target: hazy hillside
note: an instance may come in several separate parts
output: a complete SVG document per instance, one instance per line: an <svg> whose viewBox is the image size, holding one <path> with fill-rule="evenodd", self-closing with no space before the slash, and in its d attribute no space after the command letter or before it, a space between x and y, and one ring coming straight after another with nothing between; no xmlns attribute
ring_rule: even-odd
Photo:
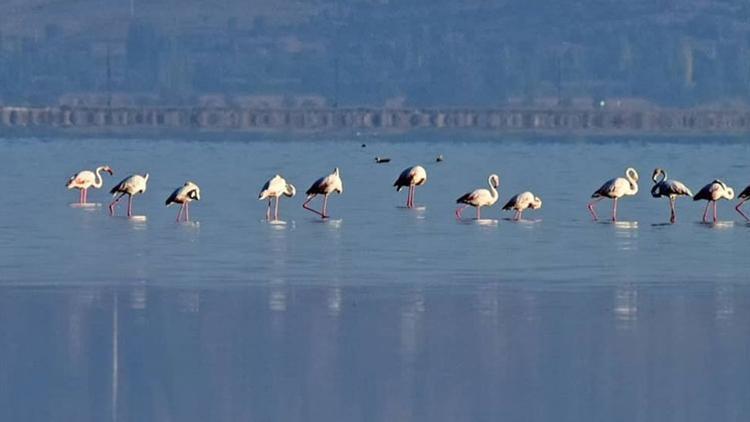
<svg viewBox="0 0 750 422"><path fill-rule="evenodd" d="M512 101L570 101L574 98L641 97L660 104L681 105L750 101L750 8L745 1L541 1L537 0L475 1L414 0L346 1L132 0L6 0L0 23L0 100L5 102L50 103L69 93L108 92L135 95L141 101L176 104L193 103L206 94L228 94L230 98L258 95L319 95L332 104L381 104L390 98L416 105L500 105Z"/></svg>

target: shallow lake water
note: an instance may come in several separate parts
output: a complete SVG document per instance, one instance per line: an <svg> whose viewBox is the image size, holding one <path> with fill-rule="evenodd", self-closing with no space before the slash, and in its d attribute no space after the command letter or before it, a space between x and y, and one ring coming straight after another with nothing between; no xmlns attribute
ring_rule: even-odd
<svg viewBox="0 0 750 422"><path fill-rule="evenodd" d="M750 291L748 256L750 228L734 210L735 201L719 203L719 224L700 224L704 204L683 198L677 201L678 223L670 226L667 200L650 198L651 172L658 165L696 191L718 177L739 191L750 182L750 144L726 139L582 140L435 139L422 135L416 138L286 139L241 141L200 141L129 139L0 139L0 185L6 188L0 204L0 420L142 421L271 420L579 421L584 420L663 421L742 421L750 419ZM631 166L640 171L640 194L620 200L618 224L607 223L611 204L607 199L597 206L603 222L592 222L585 206L593 190ZM148 190L133 201L137 220L107 215L108 189L132 172L150 173ZM301 208L306 188L338 165L345 191L329 200L330 221L323 221ZM115 171L88 199L103 205L83 209L70 206L79 196L63 187L71 173L109 163ZM489 173L500 174L500 200L475 222L470 208L459 223L453 215L458 195L486 186ZM281 200L281 225L264 221L266 204L256 199L262 183L278 172L297 187L298 196ZM202 200L191 205L192 224L175 224L176 208L163 206L167 196L188 179L200 185ZM421 163L428 171L428 183L416 191L417 210L404 209L406 192L395 193L392 183L404 167ZM543 209L525 213L526 221L514 222L500 208L512 195L529 189L544 200ZM389 156L391 163L375 164L374 156Z"/></svg>

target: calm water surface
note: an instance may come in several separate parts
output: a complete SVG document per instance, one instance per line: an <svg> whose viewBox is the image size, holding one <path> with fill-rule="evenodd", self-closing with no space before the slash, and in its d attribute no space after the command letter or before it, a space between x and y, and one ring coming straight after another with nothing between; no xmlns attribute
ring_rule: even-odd
<svg viewBox="0 0 750 422"><path fill-rule="evenodd" d="M435 140L424 137L399 141L361 138L347 140L217 141L0 139L0 185L6 189L0 204L0 420L49 421L361 420L490 421L747 421L750 417L750 294L748 252L750 229L726 201L719 205L720 224L699 224L704 204L678 200L678 225L668 225L668 201L650 198L650 170L659 165L694 190L719 177L739 191L750 182L750 144L725 140L655 141L499 140ZM108 189L131 172L150 172L148 191L133 202L139 221L106 215L106 189L90 191L89 200L105 205L85 210L69 206L79 196L63 187L72 172L106 163L117 173L104 181ZM278 171L302 191L336 166L341 168L345 193L330 198L331 221L322 222L301 208L302 196L281 201L282 226L264 222L265 204L256 200L261 185ZM515 224L497 206L483 211L484 221L455 222L455 197L486 184L493 171L501 176L500 206L513 194L529 189L544 199L544 207ZM619 224L591 222L585 206L591 192L632 165L641 174L640 195L620 201ZM190 207L194 224L174 224L177 208L164 208L166 196L188 179L200 184L203 200ZM391 185L402 168L419 163L428 168L428 183L416 191L417 210L402 209L406 192L396 193ZM374 155L392 157L390 164L374 164ZM608 216L611 203L602 201L598 213ZM433 162L440 152L447 161Z"/></svg>

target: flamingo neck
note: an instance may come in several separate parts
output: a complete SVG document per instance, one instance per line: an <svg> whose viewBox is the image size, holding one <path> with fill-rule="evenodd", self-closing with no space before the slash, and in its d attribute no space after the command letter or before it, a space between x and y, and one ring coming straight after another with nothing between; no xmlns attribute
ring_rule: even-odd
<svg viewBox="0 0 750 422"><path fill-rule="evenodd" d="M104 168L102 165L95 170L95 180L93 184L93 187L97 188L101 188L103 184L103 180L101 175L100 173Z"/></svg>
<svg viewBox="0 0 750 422"><path fill-rule="evenodd" d="M488 180L488 184L489 182L491 196L496 199L498 196L498 192L496 188L492 182L492 178L491 178L489 179Z"/></svg>

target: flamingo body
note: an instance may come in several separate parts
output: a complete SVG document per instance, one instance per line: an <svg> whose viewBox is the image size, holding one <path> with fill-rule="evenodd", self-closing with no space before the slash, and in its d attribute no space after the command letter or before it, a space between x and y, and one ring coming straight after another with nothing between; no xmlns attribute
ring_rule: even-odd
<svg viewBox="0 0 750 422"><path fill-rule="evenodd" d="M602 199L607 198L613 199L613 208L612 221L617 221L617 203L618 199L624 196L631 196L637 194L638 190L638 183L639 177L637 171L632 167L625 170L625 177L618 177L607 181L590 196L594 198L587 206L594 220L598 219L593 205Z"/></svg>
<svg viewBox="0 0 750 422"><path fill-rule="evenodd" d="M103 184L101 173L103 170L113 176L113 170L108 166L104 165L96 168L96 171L84 170L79 172L70 177L66 185L66 189L79 189L80 192L79 203L84 204L87 202L87 197L88 189L92 187L97 188L101 188Z"/></svg>
<svg viewBox="0 0 750 422"><path fill-rule="evenodd" d="M340 174L339 168L335 168L332 173L315 181L306 192L307 197L302 207L321 216L321 218L328 218L327 209L327 201L330 194L334 193L341 194L343 191L343 186ZM308 206L309 202L317 195L323 195L324 197L323 208L321 212L313 209Z"/></svg>
<svg viewBox="0 0 750 422"><path fill-rule="evenodd" d="M415 189L417 186L421 186L425 184L427 180L427 174L425 169L422 166L416 165L403 170L392 186L396 187L396 191L400 191L403 187L408 187L409 191L407 196L407 200L406 204L407 208L414 208L414 199Z"/></svg>
<svg viewBox="0 0 750 422"><path fill-rule="evenodd" d="M284 178L277 174L266 182L263 186L259 194L258 200L263 200L268 199L268 206L266 214L267 220L270 220L271 212L271 202L274 197L276 201L274 216L275 221L279 219L278 212L279 200L281 196L292 197L296 195L296 188L291 184L287 182Z"/></svg>
<svg viewBox="0 0 750 422"><path fill-rule="evenodd" d="M503 206L502 210L515 210L514 220L520 220L522 216L522 212L527 209L539 209L542 205L542 200L531 192L527 191L514 196Z"/></svg>
<svg viewBox="0 0 750 422"><path fill-rule="evenodd" d="M463 195L456 200L456 203L463 204L463 206L458 208L455 213L457 219L461 219L463 210L468 206L472 206L476 208L476 217L478 221L480 218L480 209L484 206L491 206L498 200L499 196L497 189L499 186L500 181L499 176L495 174L491 174L488 179L488 183L491 189L477 189Z"/></svg>
<svg viewBox="0 0 750 422"><path fill-rule="evenodd" d="M109 191L115 198L109 205L110 214L114 215L116 206L119 201L124 195L128 194L128 217L132 216L132 197L146 192L149 175L147 172L145 175L134 174L124 179Z"/></svg>
<svg viewBox="0 0 750 422"><path fill-rule="evenodd" d="M176 221L180 222L180 217L184 212L184 221L189 221L189 203L194 200L199 201L200 199L200 188L193 182L187 180L184 185L176 189L165 201L165 205L169 206L174 203L181 205Z"/></svg>
<svg viewBox="0 0 750 422"><path fill-rule="evenodd" d="M702 200L708 201L702 219L703 222L708 222L707 217L709 206L713 204L713 220L715 223L718 219L717 214L717 202L722 199L733 200L735 195L734 190L719 179L716 179L705 186L695 194L693 198L695 201Z"/></svg>

